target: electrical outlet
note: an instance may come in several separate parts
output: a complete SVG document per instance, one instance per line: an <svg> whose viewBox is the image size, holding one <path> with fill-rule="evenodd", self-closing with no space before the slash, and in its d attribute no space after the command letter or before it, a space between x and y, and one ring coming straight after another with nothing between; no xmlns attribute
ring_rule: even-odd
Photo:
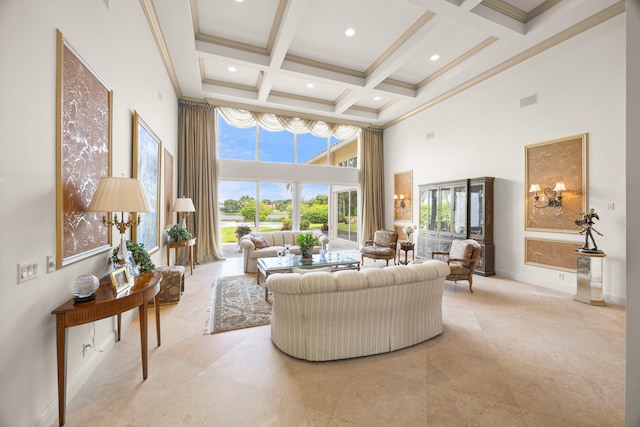
<svg viewBox="0 0 640 427"><path fill-rule="evenodd" d="M607 211L614 211L615 209L615 203L613 202L608 202L607 205Z"/></svg>
<svg viewBox="0 0 640 427"><path fill-rule="evenodd" d="M559 274L558 272L558 277L560 280L564 280L564 274L565 273L561 272Z"/></svg>
<svg viewBox="0 0 640 427"><path fill-rule="evenodd" d="M47 273L50 273L56 270L56 265L55 256L47 256Z"/></svg>

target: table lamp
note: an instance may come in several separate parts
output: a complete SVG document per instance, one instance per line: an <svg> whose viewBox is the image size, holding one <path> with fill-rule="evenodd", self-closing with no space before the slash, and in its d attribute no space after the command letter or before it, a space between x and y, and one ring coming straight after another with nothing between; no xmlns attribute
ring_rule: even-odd
<svg viewBox="0 0 640 427"><path fill-rule="evenodd" d="M142 184L138 179L119 177L103 177L99 183L95 193L88 208L88 211L95 212L113 212L113 219L107 219L107 215L103 215L103 224L108 227L114 226L121 232L121 241L118 256L119 260L125 260L128 253L124 234L129 227L136 226L140 223L140 216L134 219L132 217L132 213L145 212L153 211L146 197ZM125 222L125 212L130 213ZM120 212L120 220L118 220L117 212Z"/></svg>
<svg viewBox="0 0 640 427"><path fill-rule="evenodd" d="M182 218L182 226L186 231L186 218L190 212L195 212L195 207L191 198L182 197L177 199L174 205L173 210L174 212L178 212L180 217Z"/></svg>

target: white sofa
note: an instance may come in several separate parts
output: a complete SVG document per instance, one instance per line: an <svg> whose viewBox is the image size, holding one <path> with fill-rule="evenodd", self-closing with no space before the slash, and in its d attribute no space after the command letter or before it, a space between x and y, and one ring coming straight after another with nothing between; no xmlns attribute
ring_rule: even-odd
<svg viewBox="0 0 640 427"><path fill-rule="evenodd" d="M273 294L271 329L271 341L285 353L297 358L313 361L336 360L394 351L422 342L442 333L443 329L442 312L442 298L445 280L450 271L448 265L440 261L428 261L421 263L346 271L272 274L267 278L266 285Z"/></svg>
<svg viewBox="0 0 640 427"><path fill-rule="evenodd" d="M257 259L263 257L276 257L278 250L284 250L284 244L291 244L291 253L298 255L300 254L300 249L296 244L296 238L297 234L314 233L311 231L277 231L273 232L252 232L242 237L239 241L244 253L244 273L257 273ZM327 236L323 234L316 234L319 240L319 245L314 248L313 252L317 254L321 247L325 247L329 240ZM253 239L260 236L264 236L268 243L268 247L257 249Z"/></svg>

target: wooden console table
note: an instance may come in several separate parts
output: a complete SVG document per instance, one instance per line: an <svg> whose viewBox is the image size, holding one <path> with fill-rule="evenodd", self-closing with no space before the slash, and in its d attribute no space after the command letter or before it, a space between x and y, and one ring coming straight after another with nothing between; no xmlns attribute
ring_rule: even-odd
<svg viewBox="0 0 640 427"><path fill-rule="evenodd" d="M176 264L178 257L178 248L188 247L189 251L189 260L191 276L193 273L193 255L194 247L196 243L196 239L194 236L192 239L174 242L170 242L166 244L167 256L167 266L170 266L170 251L173 247L174 251Z"/></svg>
<svg viewBox="0 0 640 427"><path fill-rule="evenodd" d="M51 312L56 318L57 361L58 381L59 426L63 426L65 422L66 396L66 348L67 328L88 323L116 315L118 325L117 340L120 341L121 321L121 314L126 311L138 307L140 328L143 379L147 379L148 373L147 313L148 302L154 298L157 344L161 346L160 329L159 293L162 274L158 272L143 272L136 276L132 286L117 296L112 286L110 276L106 276L100 280L100 285L96 293L96 300L76 304L72 298Z"/></svg>

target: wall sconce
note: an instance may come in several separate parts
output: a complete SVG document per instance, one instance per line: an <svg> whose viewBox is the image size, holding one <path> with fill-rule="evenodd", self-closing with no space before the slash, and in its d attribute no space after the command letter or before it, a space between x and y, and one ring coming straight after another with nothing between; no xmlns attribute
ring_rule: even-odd
<svg viewBox="0 0 640 427"><path fill-rule="evenodd" d="M553 190L549 188L542 190L538 184L532 184L530 187L529 192L534 193L534 207L539 209L549 207L556 208L556 214L560 214L562 211L562 192L567 191L564 182L557 182ZM542 201L541 199L537 192L542 192L543 194Z"/></svg>
<svg viewBox="0 0 640 427"><path fill-rule="evenodd" d="M397 195L399 194L394 194L393 198L394 202L394 206L395 208L404 209L406 206L405 200L405 196L403 194Z"/></svg>

